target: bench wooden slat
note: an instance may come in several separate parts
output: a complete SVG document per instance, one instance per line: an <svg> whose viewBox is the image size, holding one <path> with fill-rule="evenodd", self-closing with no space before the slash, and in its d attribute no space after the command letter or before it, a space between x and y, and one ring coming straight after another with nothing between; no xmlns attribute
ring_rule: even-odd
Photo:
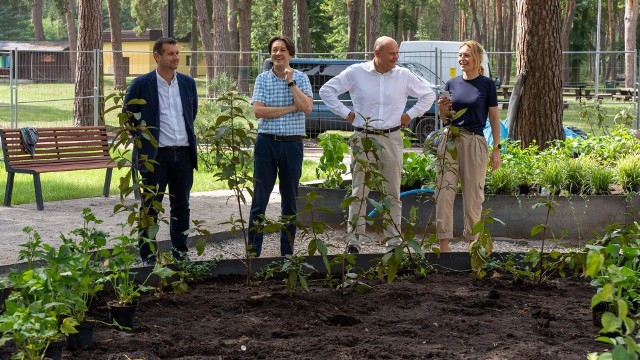
<svg viewBox="0 0 640 360"><path fill-rule="evenodd" d="M46 164L47 163L35 164L34 166L24 167L19 166L15 168L16 172L20 172L23 170L29 173L46 173L64 171L86 170L106 168L115 168L118 166L116 162L94 161L82 161L84 162L79 162L61 163L61 162Z"/></svg>
<svg viewBox="0 0 640 360"><path fill-rule="evenodd" d="M73 154L68 154L64 156L56 156L55 154L45 155L38 156L37 158L32 158L28 155L25 156L23 155L14 159L12 167L16 167L25 164L27 167L30 164L36 163L42 161L74 160L74 159L79 161L83 159L99 159L107 161L112 158L109 156L99 155L88 153L77 153Z"/></svg>
<svg viewBox="0 0 640 360"><path fill-rule="evenodd" d="M37 128L39 140L35 145L35 152L33 156L25 151L22 142L22 135L20 129L0 129L0 139L4 156L5 166L8 176L4 201L4 206L10 206L13 187L14 173L26 173L33 174L38 210L44 210L39 174L53 172L101 169L107 169L103 191L103 196L108 197L112 170L119 165L112 160L109 150L109 141L106 126L87 126L85 127L67 127L57 128L53 127ZM136 175L134 171L134 180Z"/></svg>
<svg viewBox="0 0 640 360"><path fill-rule="evenodd" d="M74 145L76 146L56 148L39 148L36 146L34 158L35 157L45 156L51 154L57 154L63 156L66 154L80 153L93 154L91 153L98 154L108 155L108 148L100 144L95 144L92 143L85 146ZM16 149L9 155L19 157L20 152L24 153L24 149Z"/></svg>

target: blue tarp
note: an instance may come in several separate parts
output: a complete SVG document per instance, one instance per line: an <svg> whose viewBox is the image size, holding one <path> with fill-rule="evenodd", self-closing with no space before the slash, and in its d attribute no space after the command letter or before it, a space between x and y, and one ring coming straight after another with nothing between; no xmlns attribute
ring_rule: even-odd
<svg viewBox="0 0 640 360"><path fill-rule="evenodd" d="M493 138L489 120L487 120L484 130L484 135L488 146L489 145L493 145ZM502 121L500 121L500 133L501 141L508 137L508 132L507 121L506 119Z"/></svg>
<svg viewBox="0 0 640 360"><path fill-rule="evenodd" d="M484 130L484 135L488 145L493 145L493 138L492 134L489 120L487 120ZM500 129L501 141L508 137L508 123L507 119L500 122ZM565 135L565 138L579 138L580 136L570 129L566 127L563 127Z"/></svg>

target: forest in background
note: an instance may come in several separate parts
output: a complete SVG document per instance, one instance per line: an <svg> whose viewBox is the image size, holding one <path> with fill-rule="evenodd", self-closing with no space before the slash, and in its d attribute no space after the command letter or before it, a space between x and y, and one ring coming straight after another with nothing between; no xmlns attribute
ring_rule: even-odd
<svg viewBox="0 0 640 360"><path fill-rule="evenodd" d="M452 40L475 39L481 42L488 51L515 51L516 0L267 0L202 0L207 9L207 23L212 30L214 6L224 5L226 28L242 26L239 20L240 7L250 6L250 50L263 49L269 37L291 27L298 40L298 46L309 43L308 52L321 53L370 50L365 41L367 25L376 22L374 18L379 16L377 33L391 36L399 40ZM77 5L74 0L6 0L0 10L0 40L69 40L67 21L74 18L77 27ZM166 0L101 0L103 30L110 30L108 3L115 2L121 29L142 32L145 28L167 29ZM559 0L562 5L564 18L571 21L567 51L594 51L596 47L597 0ZM624 22L625 0L602 0L601 33L603 50L624 50ZM182 37L191 32L197 19L195 12L196 0L174 0L175 36ZM349 24L357 19L358 24L357 43L353 49L349 49ZM306 3L307 19L300 19L299 12L300 3ZM302 31L305 21L309 32ZM228 34L239 36L237 30ZM285 24L289 17L292 25ZM237 42L229 39L230 46ZM69 11L74 17L66 16Z"/></svg>

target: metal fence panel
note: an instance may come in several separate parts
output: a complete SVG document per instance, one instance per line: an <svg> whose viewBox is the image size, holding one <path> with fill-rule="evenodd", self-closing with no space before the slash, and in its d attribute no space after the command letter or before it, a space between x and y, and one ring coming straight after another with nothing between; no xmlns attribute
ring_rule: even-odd
<svg viewBox="0 0 640 360"><path fill-rule="evenodd" d="M45 126L73 126L73 110L75 97L75 59L78 53L66 51L16 51L0 53L0 127ZM638 95L637 67L634 67L634 85L632 89L623 90L624 62L625 52L602 52L598 55L594 52L567 52L569 66L564 70L568 79L565 83L564 100L570 102L601 100L605 104L628 104L638 113ZM220 94L230 90L235 90L249 98L252 94L255 78L263 70L264 60L268 58L268 54L257 52L218 52L214 53L182 51L179 71L190 75L196 79L199 95L203 104L214 100ZM402 53L406 63L420 63L421 65L406 65L436 86L445 85L439 79L447 75L454 75L450 65L456 61L457 53L437 51ZM500 101L507 104L511 86L515 81L515 53L488 53L491 74L492 78L501 77L502 85L499 91ZM104 94L95 88L80 97L98 102L105 95L114 92L114 70L113 52L109 51L92 52L94 58L93 65L95 69L101 68L104 78ZM127 85L136 76L152 71L156 66L151 51L123 51L123 67ZM312 54L298 54L298 58L366 59L371 57L371 53L316 53ZM341 125L343 130L350 130L348 124L329 113L314 113L315 120ZM224 59L225 66L213 68L206 66L206 55L217 56L217 60ZM313 80L317 89L332 75L319 75ZM116 113L106 115L105 119L108 124L117 125ZM314 96L314 111L323 105L319 97ZM596 82L595 61L601 61L600 73ZM248 59L243 66L240 59ZM636 52L632 52L634 57L637 63ZM613 62L611 69L606 65ZM215 77L208 79L215 72Z"/></svg>

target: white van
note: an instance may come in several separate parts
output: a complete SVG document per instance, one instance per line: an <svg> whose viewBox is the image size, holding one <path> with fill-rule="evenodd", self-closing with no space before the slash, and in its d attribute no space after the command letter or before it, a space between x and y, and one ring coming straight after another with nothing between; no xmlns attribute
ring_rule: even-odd
<svg viewBox="0 0 640 360"><path fill-rule="evenodd" d="M415 73L420 73L434 85L442 87L451 78L461 75L461 71L457 58L459 49L462 43L454 41L402 41L399 47L399 61L407 65L416 64L416 69L412 69ZM483 55L482 65L485 71L485 76L491 77L488 59L486 52Z"/></svg>

